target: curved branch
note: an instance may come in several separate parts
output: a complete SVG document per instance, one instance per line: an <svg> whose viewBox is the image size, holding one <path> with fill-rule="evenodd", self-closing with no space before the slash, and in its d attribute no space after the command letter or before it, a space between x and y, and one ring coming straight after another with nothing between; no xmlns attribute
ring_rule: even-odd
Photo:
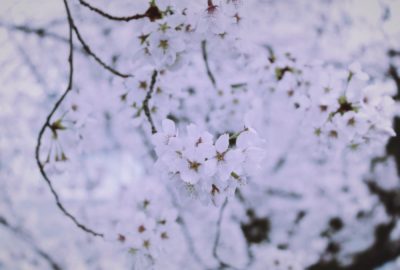
<svg viewBox="0 0 400 270"><path fill-rule="evenodd" d="M44 167L40 160L40 151L42 138L46 129L50 127L50 120L69 92L71 91L73 82L73 23L69 8L66 0L63 0L65 5L67 15L69 24L69 55L68 59L69 67L69 76L67 88L61 96L54 105L53 109L51 110L39 132L35 152L35 158L41 174L43 178L46 182L48 186L56 201L57 206L62 212L66 216L73 221L75 225L84 231L94 236L98 236L103 237L104 234L98 233L82 224L69 212L66 209L63 205L50 179L45 171Z"/></svg>
<svg viewBox="0 0 400 270"><path fill-rule="evenodd" d="M81 44L82 44L83 48L89 55L93 57L96 62L97 62L104 68L113 74L120 77L125 78L131 77L133 76L129 74L125 74L118 71L107 64L102 60L93 52L89 46L85 41L81 35L78 29L71 18L71 26Z"/></svg>
<svg viewBox="0 0 400 270"><path fill-rule="evenodd" d="M80 0L80 4L86 7L92 11L110 20L119 21L123 21L128 22L132 20L138 20L143 18L147 18L151 21L154 21L162 18L163 17L162 13L154 3L150 3L150 7L147 9L145 13L141 14L137 14L129 16L122 16L122 17L111 15L91 5L83 0Z"/></svg>

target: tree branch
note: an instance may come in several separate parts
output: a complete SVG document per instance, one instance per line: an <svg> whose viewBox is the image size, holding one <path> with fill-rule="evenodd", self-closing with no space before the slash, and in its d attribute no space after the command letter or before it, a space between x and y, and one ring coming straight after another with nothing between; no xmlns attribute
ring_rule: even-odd
<svg viewBox="0 0 400 270"><path fill-rule="evenodd" d="M33 251L48 263L53 270L62 270L61 266L57 263L55 261L50 255L37 246L34 242L30 241L24 237L21 236L27 235L20 228L13 226L2 216L0 216L0 225L1 225L6 228L10 231L17 236L18 236L32 247Z"/></svg>
<svg viewBox="0 0 400 270"><path fill-rule="evenodd" d="M93 51L83 38L71 16L72 25L73 29L77 37L83 48L83 52L85 52L89 55L94 58L94 60L98 63L104 68L113 74L120 77L125 78L132 77L132 75L123 73L119 71L107 64L98 56ZM69 43L69 40L57 34L48 31L43 28L34 28L22 25L8 25L0 22L0 26L5 27L11 30L17 30L24 33L37 35L39 37L48 37L58 41Z"/></svg>
<svg viewBox="0 0 400 270"><path fill-rule="evenodd" d="M400 254L400 240L390 240L390 235L394 228L396 223L395 219L393 219L388 223L378 224L375 230L375 238L374 242L371 246L364 250L358 253L354 254L353 258L353 262L349 265L343 266L335 259L328 261L321 260L307 268L307 270L371 270L376 269L381 266L388 262L397 258Z"/></svg>
<svg viewBox="0 0 400 270"><path fill-rule="evenodd" d="M213 86L216 87L216 81L214 76L210 69L208 60L207 45L206 40L203 40L201 44L203 60L204 60L207 73L208 76Z"/></svg>
<svg viewBox="0 0 400 270"><path fill-rule="evenodd" d="M111 15L91 5L83 0L80 0L80 4L86 7L92 11L110 20L117 21L123 21L128 22L132 20L138 20L143 18L147 18L151 21L154 21L162 18L162 14L161 12L155 4L150 3L150 7L147 9L145 13L141 14L137 14L129 16L120 16L122 17Z"/></svg>
<svg viewBox="0 0 400 270"><path fill-rule="evenodd" d="M223 216L226 206L228 202L227 198L226 198L220 209L220 210L216 226L217 227L216 234L213 245L212 252L213 257L219 262L219 269L225 269L227 268L234 269L234 267L222 261L219 257L217 251L218 246L220 241L221 229L221 225Z"/></svg>
<svg viewBox="0 0 400 270"><path fill-rule="evenodd" d="M81 35L78 29L71 18L71 26L75 33L83 48L89 55L93 57L96 62L97 62L104 68L113 74L120 77L125 78L131 77L133 76L129 74L125 74L118 71L107 64L96 55L85 41Z"/></svg>
<svg viewBox="0 0 400 270"><path fill-rule="evenodd" d="M7 24L3 22L0 21L0 26L10 30L16 30L23 33L36 35L42 38L43 37L48 37L58 41L68 43L68 39L55 33L51 32L48 31L43 28L33 28L28 26L22 25L17 25Z"/></svg>
<svg viewBox="0 0 400 270"><path fill-rule="evenodd" d="M35 152L35 158L41 174L43 178L46 182L48 186L56 201L57 206L62 212L66 216L73 221L75 225L84 231L94 236L98 236L103 237L104 234L98 233L79 222L63 205L50 179L45 171L44 167L40 160L40 151L42 138L46 129L46 128L50 127L50 122L52 117L65 98L72 89L73 79L73 27L74 27L72 19L68 5L67 0L63 0L65 6L69 24L69 55L68 59L69 67L69 76L67 88L61 96L54 105L53 108L48 115L44 123L39 132Z"/></svg>
<svg viewBox="0 0 400 270"><path fill-rule="evenodd" d="M158 74L157 70L154 70L151 79L150 88L143 102L143 104L142 106L146 116L151 126L152 134L153 134L157 133L157 129L155 127L154 123L152 119L151 113L149 108L149 104L148 104L152 96L154 89L155 84L156 82L157 74Z"/></svg>

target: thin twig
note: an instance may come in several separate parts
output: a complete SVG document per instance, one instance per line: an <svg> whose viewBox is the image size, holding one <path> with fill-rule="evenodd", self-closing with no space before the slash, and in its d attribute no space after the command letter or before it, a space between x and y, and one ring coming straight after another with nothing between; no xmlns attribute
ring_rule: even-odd
<svg viewBox="0 0 400 270"><path fill-rule="evenodd" d="M208 60L207 45L206 40L203 40L201 44L203 60L204 60L207 73L208 76L213 86L216 87L216 81L214 76L210 69Z"/></svg>
<svg viewBox="0 0 400 270"><path fill-rule="evenodd" d="M24 49L19 42L15 40L13 36L10 35L10 38L14 43L19 53L25 62L27 67L28 67L35 78L38 84L41 84L44 89L49 93L49 87L46 80L45 79L40 73L38 68L37 67L33 62L30 56Z"/></svg>
<svg viewBox="0 0 400 270"><path fill-rule="evenodd" d="M22 25L18 25L8 24L0 21L0 26L8 29L9 30L16 30L23 33L36 35L40 37L48 37L58 41L62 41L63 42L68 43L68 39L55 33L48 31L43 28L33 28L28 26Z"/></svg>
<svg viewBox="0 0 400 270"><path fill-rule="evenodd" d="M85 41L81 35L78 29L71 18L72 27L78 39L83 47L83 48L88 54L94 58L96 62L97 62L104 68L115 75L124 78L132 77L133 76L129 74L125 74L118 71L107 64L96 55Z"/></svg>
<svg viewBox="0 0 400 270"><path fill-rule="evenodd" d="M202 267L206 269L209 269L206 265L202 260L198 254L194 245L194 242L186 223L180 206L178 202L176 197L170 187L167 187L168 192L171 198L173 205L179 212L178 216L176 220L180 227L188 247L189 252L197 263Z"/></svg>
<svg viewBox="0 0 400 270"><path fill-rule="evenodd" d="M45 171L44 167L40 160L40 151L42 138L46 129L46 128L50 127L50 122L52 117L56 111L67 95L72 89L73 79L73 23L69 8L66 0L63 0L65 5L67 15L69 24L69 55L68 59L69 67L69 76L67 88L55 104L53 108L48 115L45 121L38 134L37 143L35 151L35 158L41 174L42 175L55 199L58 207L63 213L66 216L72 220L75 224L78 227L84 231L94 236L103 237L103 234L95 232L95 231L87 227L78 221L75 216L68 212L63 205L50 179Z"/></svg>
<svg viewBox="0 0 400 270"><path fill-rule="evenodd" d="M96 54L93 51L83 38L71 17L73 29L84 50L78 50L81 52L85 52L92 57L104 68L115 75L124 78L132 77L132 75L123 73L119 71L107 64ZM51 38L58 41L69 43L68 39L59 35L48 31L43 28L34 28L22 25L8 25L0 21L0 26L5 27L11 30L17 30L24 33L29 34L34 34L40 37L46 37Z"/></svg>
<svg viewBox="0 0 400 270"><path fill-rule="evenodd" d="M80 0L80 4L86 7L92 11L108 19L118 21L123 21L128 22L132 20L136 20L148 17L148 15L147 13L141 14L137 14L135 15L118 17L118 16L111 15L97 8L82 0Z"/></svg>
<svg viewBox="0 0 400 270"><path fill-rule="evenodd" d="M152 96L153 90L154 92L154 87L156 82L157 74L158 74L157 70L154 70L152 74L150 86L150 88L143 102L143 104L142 106L146 116L151 126L152 134L153 134L157 133L157 129L155 127L154 123L152 119L151 113L149 108L149 104L148 104Z"/></svg>
<svg viewBox="0 0 400 270"><path fill-rule="evenodd" d="M221 225L224 212L225 209L228 202L227 198L226 198L220 209L220 210L216 226L217 227L216 234L213 245L212 254L215 259L219 262L219 269L232 268L230 269L234 268L234 267L224 262L220 259L218 255L217 250L219 244L221 232Z"/></svg>
<svg viewBox="0 0 400 270"><path fill-rule="evenodd" d="M193 243L194 243L186 224L182 216L178 216L177 221L178 225L179 224L186 241L190 253L198 264L205 268L206 268L205 264L204 263L198 255Z"/></svg>
<svg viewBox="0 0 400 270"><path fill-rule="evenodd" d="M31 239L31 241L27 240L28 236L22 229L12 225L2 216L0 216L0 225L1 225L6 228L31 246L34 252L47 262L53 270L60 270L62 269L60 265L47 253L36 245Z"/></svg>

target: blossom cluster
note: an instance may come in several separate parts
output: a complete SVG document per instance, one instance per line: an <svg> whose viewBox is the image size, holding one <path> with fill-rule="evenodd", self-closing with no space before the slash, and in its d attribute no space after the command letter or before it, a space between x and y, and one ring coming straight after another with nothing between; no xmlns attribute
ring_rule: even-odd
<svg viewBox="0 0 400 270"><path fill-rule="evenodd" d="M391 136L395 135L392 125L392 119L395 113L395 103L392 97L394 89L393 85L381 82L373 81L368 74L363 71L358 63L351 64L347 69L335 67L318 63L303 63L289 54L278 57L274 56L269 59L270 63L267 67L267 74L262 77L263 84L269 86L273 95L288 101L292 113L301 114L302 118L301 128L305 131L303 136L316 138L311 141L325 147L338 147L343 146L355 149L374 143L382 142Z"/></svg>
<svg viewBox="0 0 400 270"><path fill-rule="evenodd" d="M261 142L257 134L253 129L246 127L241 131L231 135L227 133L220 135L216 141L213 140L213 136L208 132L201 129L193 124L188 125L185 137L179 134L174 122L166 118L162 124L163 130L153 136L153 140L158 158L157 164L161 171L166 172L172 178L178 180L179 184L188 194L198 198L205 202L211 202L215 204L219 204L223 198L234 192L237 186L246 182L247 178L257 172L263 158L263 150L258 146Z"/></svg>
<svg viewBox="0 0 400 270"><path fill-rule="evenodd" d="M165 254L169 244L172 245L170 240L175 238L177 227L177 212L173 210L161 209L160 205L156 204L157 200L146 198L138 201L136 209L133 209L136 213L133 219L117 221L116 228L112 230L118 235L112 234L111 239L110 239L117 247L121 248L130 253L139 269L143 269L144 265L148 268L156 263L157 259Z"/></svg>
<svg viewBox="0 0 400 270"><path fill-rule="evenodd" d="M183 2L169 1L150 1L150 7L153 11L153 15L150 22L146 21L141 26L141 34L137 36L140 49L136 54L145 63L151 63L154 67L176 69L183 66L185 62L185 55L194 50L198 50L201 41L211 37L223 39L228 38L232 40L236 38L234 28L238 25L241 18L239 14L239 1L218 1L218 4L210 0L206 5L206 1L187 4Z"/></svg>
<svg viewBox="0 0 400 270"><path fill-rule="evenodd" d="M190 1L153 0L99 2L82 0L70 7L70 14L58 14L50 8L40 11L52 11L48 21L24 20L22 16L0 24L1 48L10 47L1 62L8 63L1 77L5 91L0 91L3 109L0 118L5 127L4 140L0 140L1 155L6 162L0 169L5 181L1 193L0 237L1 241L0 268L44 268L54 258L52 268L75 269L133 269L159 269L313 269L320 265L352 265L378 245L388 249L399 237L398 213L389 206L399 192L398 140L394 138L393 121L398 132L399 95L395 91L400 75L400 25L395 14L400 8L400 1L383 0L313 1L218 0ZM95 242L91 236L76 230L55 211L54 200L38 178L47 180L60 208L82 229L77 222L104 237L107 243ZM63 93L67 61L65 53L56 54L69 39L64 31L72 20L75 33L71 42L71 89ZM396 226L385 243L375 234L382 227L389 233L391 225ZM36 141L41 121L49 115L42 140ZM39 174L37 163L42 164L48 179ZM36 162L31 155L36 145L39 153ZM48 113L55 103L59 105L52 115ZM38 76L50 66L46 76ZM104 246L111 243L112 253ZM121 266L127 258L129 266ZM49 219L40 218L46 213Z"/></svg>

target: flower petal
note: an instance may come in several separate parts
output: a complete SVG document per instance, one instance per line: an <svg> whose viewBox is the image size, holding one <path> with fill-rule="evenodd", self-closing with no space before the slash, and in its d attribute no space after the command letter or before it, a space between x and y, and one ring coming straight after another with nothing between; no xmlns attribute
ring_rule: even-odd
<svg viewBox="0 0 400 270"><path fill-rule="evenodd" d="M226 151L228 149L229 145L229 136L228 134L224 134L220 136L215 143L216 151L220 153L222 153Z"/></svg>

